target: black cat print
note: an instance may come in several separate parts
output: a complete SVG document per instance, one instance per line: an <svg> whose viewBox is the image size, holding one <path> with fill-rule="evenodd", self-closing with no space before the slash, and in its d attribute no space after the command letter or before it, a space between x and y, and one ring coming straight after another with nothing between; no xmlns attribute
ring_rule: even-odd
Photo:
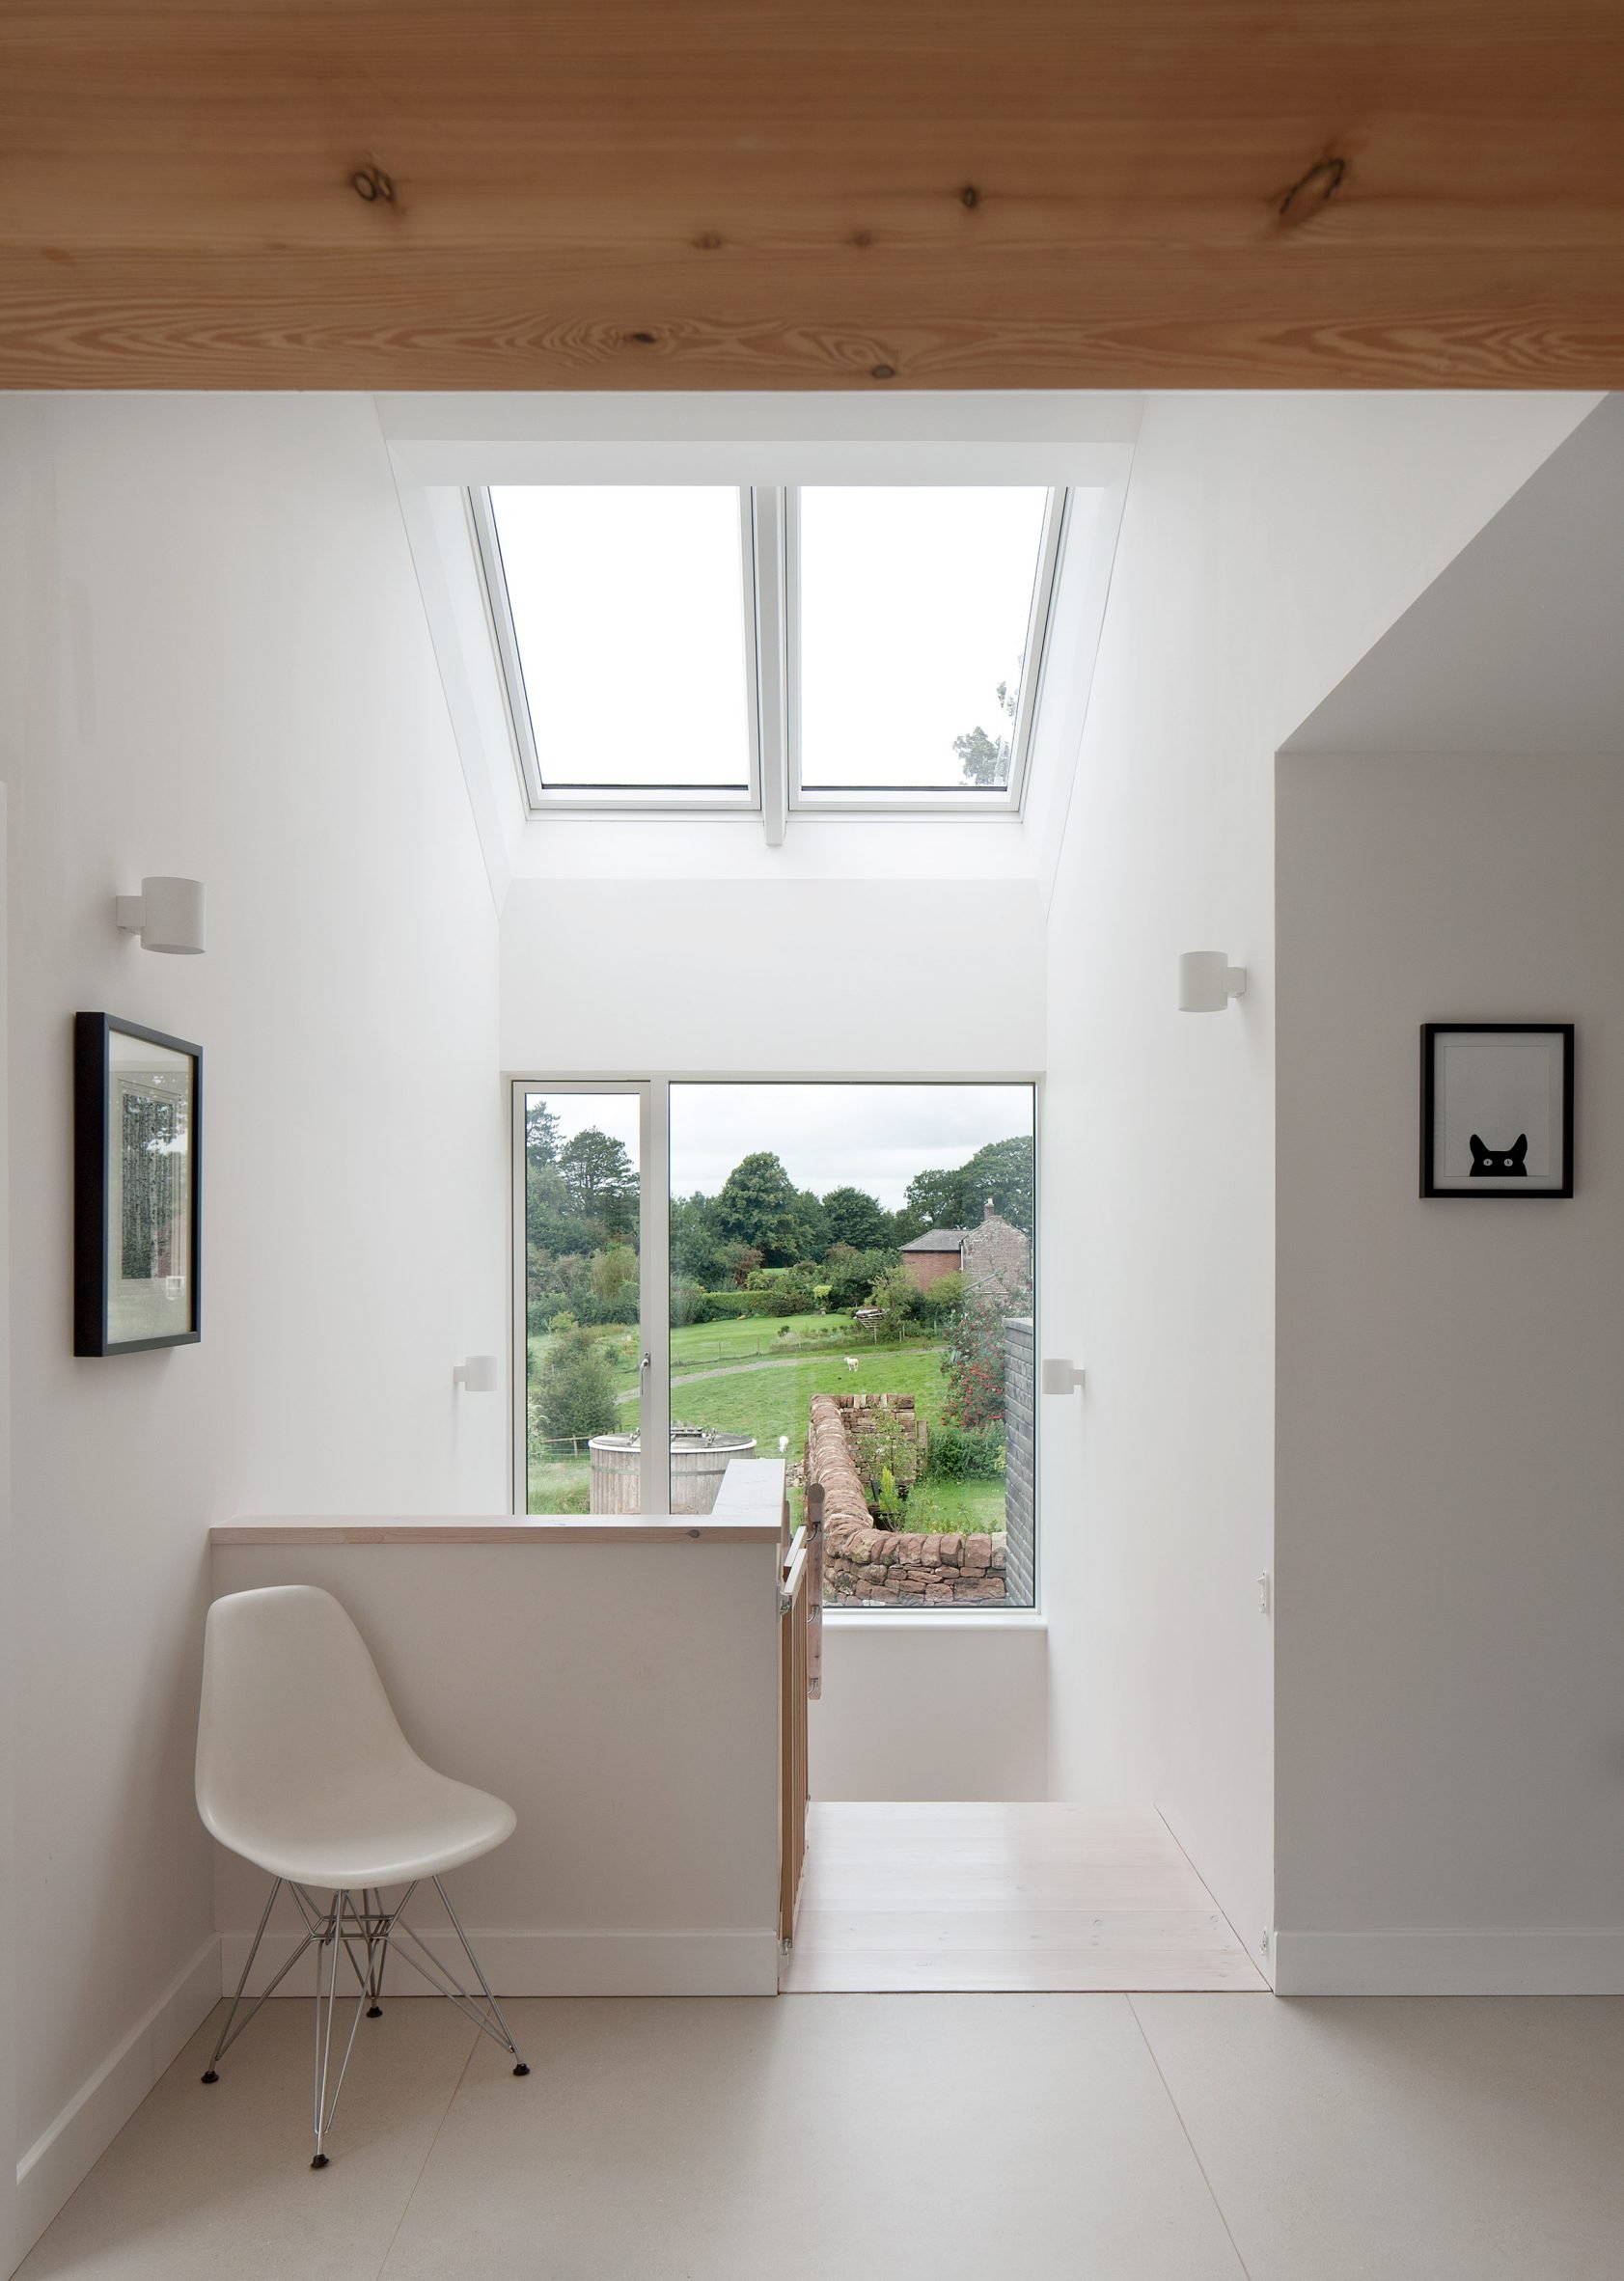
<svg viewBox="0 0 1624 2281"><path fill-rule="evenodd" d="M1528 1134L1521 1134L1509 1151L1489 1148L1475 1132L1471 1137L1473 1163L1470 1177L1474 1178L1527 1178Z"/></svg>

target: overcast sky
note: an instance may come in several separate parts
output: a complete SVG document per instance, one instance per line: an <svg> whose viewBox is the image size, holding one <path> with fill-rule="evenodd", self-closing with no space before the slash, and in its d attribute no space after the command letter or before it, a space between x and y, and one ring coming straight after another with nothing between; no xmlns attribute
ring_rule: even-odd
<svg viewBox="0 0 1624 2281"><path fill-rule="evenodd" d="M544 783L741 787L749 779L744 596L739 492L717 486L530 486L493 489L493 507ZM800 493L802 730L808 783L927 787L962 781L952 739L979 725L992 738L1008 729L995 695L1001 678L1015 684L1027 637L1046 493L1039 487L810 487Z"/></svg>
<svg viewBox="0 0 1624 2281"><path fill-rule="evenodd" d="M684 1085L672 1087L673 1193L714 1195L742 1156L759 1149L778 1153L796 1187L822 1195L840 1185L864 1189L889 1210L901 1205L908 1181L921 1169L956 1168L987 1143L1032 1132L1032 1087L986 1085ZM561 1141L591 1125L620 1138L635 1163L638 1157L638 1098L634 1095L548 1093L547 1097L559 1118Z"/></svg>

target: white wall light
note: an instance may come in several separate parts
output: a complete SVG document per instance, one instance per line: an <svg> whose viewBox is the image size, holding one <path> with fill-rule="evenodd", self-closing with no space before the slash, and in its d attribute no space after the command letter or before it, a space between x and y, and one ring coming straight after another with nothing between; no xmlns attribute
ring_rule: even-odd
<svg viewBox="0 0 1624 2281"><path fill-rule="evenodd" d="M1045 1395L1063 1395L1082 1390L1085 1385L1086 1371L1068 1360L1045 1359L1041 1366L1042 1389Z"/></svg>
<svg viewBox="0 0 1624 2281"><path fill-rule="evenodd" d="M140 895L116 897L117 922L122 930L139 934L145 950L178 954L199 954L205 950L205 890L202 882L181 877L154 876L143 878Z"/></svg>
<svg viewBox="0 0 1624 2281"><path fill-rule="evenodd" d="M1223 1011L1231 998L1244 996L1247 986L1247 968L1229 964L1225 952L1201 950L1181 953L1178 962L1178 1006L1181 1011Z"/></svg>
<svg viewBox="0 0 1624 2281"><path fill-rule="evenodd" d="M470 1393L491 1393L498 1388L498 1358L493 1355L470 1356L465 1361L455 1366L453 1373L454 1385Z"/></svg>

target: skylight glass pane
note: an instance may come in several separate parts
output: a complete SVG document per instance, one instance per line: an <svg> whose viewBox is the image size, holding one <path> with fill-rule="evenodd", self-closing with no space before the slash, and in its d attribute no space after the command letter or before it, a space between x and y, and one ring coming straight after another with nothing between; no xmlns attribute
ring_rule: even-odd
<svg viewBox="0 0 1624 2281"><path fill-rule="evenodd" d="M799 715L801 783L809 791L944 791L1004 788L1010 781L1014 728L1048 493L1041 487L808 487L799 492Z"/></svg>
<svg viewBox="0 0 1624 2281"><path fill-rule="evenodd" d="M750 732L740 497L733 487L547 486L492 487L490 499L542 785L550 790L749 790Z"/></svg>

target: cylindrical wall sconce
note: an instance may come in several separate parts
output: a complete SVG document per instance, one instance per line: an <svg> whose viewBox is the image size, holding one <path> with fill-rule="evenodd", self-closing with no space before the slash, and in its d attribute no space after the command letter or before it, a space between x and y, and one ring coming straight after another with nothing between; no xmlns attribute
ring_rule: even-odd
<svg viewBox="0 0 1624 2281"><path fill-rule="evenodd" d="M140 895L116 897L117 922L122 930L139 934L143 949L173 954L201 954L205 948L205 888L201 881L174 876L144 877Z"/></svg>
<svg viewBox="0 0 1624 2281"><path fill-rule="evenodd" d="M1230 1000L1244 995L1247 985L1247 968L1230 965L1225 952L1205 950L1181 953L1178 962L1178 1006L1181 1011L1223 1011Z"/></svg>

